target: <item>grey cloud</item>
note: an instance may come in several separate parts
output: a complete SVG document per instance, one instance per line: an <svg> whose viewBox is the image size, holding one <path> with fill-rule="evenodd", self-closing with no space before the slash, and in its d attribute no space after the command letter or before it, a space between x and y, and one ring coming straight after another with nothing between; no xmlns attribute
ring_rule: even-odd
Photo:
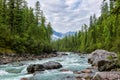
<svg viewBox="0 0 120 80"><path fill-rule="evenodd" d="M47 20L51 22L52 24L52 26L56 31L63 32L63 33L69 31L74 31L78 30L77 31L81 29L82 24L89 24L89 16L94 14L94 13L98 16L100 16L100 6L102 2L102 0L39 0L41 4L42 10L43 8L44 13L46 16ZM36 3L31 3L36 1L38 0L26 0L29 1L30 4L34 4Z"/></svg>

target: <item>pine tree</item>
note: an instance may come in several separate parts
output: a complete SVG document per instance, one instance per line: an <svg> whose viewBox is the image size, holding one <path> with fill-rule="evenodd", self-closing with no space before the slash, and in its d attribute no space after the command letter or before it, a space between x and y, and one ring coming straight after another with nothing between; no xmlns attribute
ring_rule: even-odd
<svg viewBox="0 0 120 80"><path fill-rule="evenodd" d="M40 3L41 2L37 1L35 7L35 13L36 19L36 23L39 24L39 22L41 19L42 14L42 10L40 8Z"/></svg>
<svg viewBox="0 0 120 80"><path fill-rule="evenodd" d="M111 13L114 7L114 0L110 0L110 9Z"/></svg>
<svg viewBox="0 0 120 80"><path fill-rule="evenodd" d="M22 20L22 6L23 8L22 3L23 0L15 0L14 6L15 5L14 9L13 13L14 11L13 15L14 13L14 23L13 21L15 29L15 33L21 35L22 31L23 33Z"/></svg>
<svg viewBox="0 0 120 80"><path fill-rule="evenodd" d="M51 26L51 23L48 23L47 28L47 39L50 44L52 34L53 32L53 30Z"/></svg>
<svg viewBox="0 0 120 80"><path fill-rule="evenodd" d="M14 22L14 12L15 4L15 0L8 0L8 15L7 13L8 19L8 23L10 27L11 33L14 33L15 29Z"/></svg>

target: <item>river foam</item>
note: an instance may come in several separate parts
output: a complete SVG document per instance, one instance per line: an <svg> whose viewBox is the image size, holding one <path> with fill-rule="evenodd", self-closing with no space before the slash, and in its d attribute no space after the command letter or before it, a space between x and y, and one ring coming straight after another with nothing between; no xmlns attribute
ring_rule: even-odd
<svg viewBox="0 0 120 80"><path fill-rule="evenodd" d="M20 66L19 67L19 63L15 63L4 65L0 65L0 80L20 80L22 78L28 78L32 77L32 80L75 80L75 77L73 71L79 71L86 68L90 66L87 62L87 58L86 56L82 56L82 59L79 55L67 52L68 55L60 56L58 57L48 58L41 60L26 61L20 62ZM41 64L49 61L53 61L58 62L64 66L60 69L52 70L46 70L42 72L34 74L34 77L33 74L27 74L26 68L31 64ZM61 73L62 68L64 70L69 70L67 71L62 71ZM24 65L21 65L22 64Z"/></svg>

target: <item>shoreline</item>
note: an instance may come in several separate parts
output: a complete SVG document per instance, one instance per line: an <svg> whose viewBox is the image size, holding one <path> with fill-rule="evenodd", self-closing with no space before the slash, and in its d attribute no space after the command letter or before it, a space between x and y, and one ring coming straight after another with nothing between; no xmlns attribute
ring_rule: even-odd
<svg viewBox="0 0 120 80"><path fill-rule="evenodd" d="M88 59L88 63L92 65L91 66L82 70L74 71L72 71L75 76L76 80L83 80L81 79L90 80L96 80L96 78L100 78L97 80L104 80L104 78L107 78L109 80L109 79L113 77L110 76L108 75L116 75L114 76L113 76L115 80L115 78L119 79L118 75L120 75L120 73L117 69L116 71L116 66L115 68L113 63L114 63L116 62L111 63L104 61L107 59L109 60L108 56L112 55L114 60L115 59L116 59L117 56L116 53L112 52L109 52L105 50L96 50L94 51L90 54L88 55L89 54L82 54L74 53L77 54L80 56L82 57L80 58L84 58L85 55L86 55ZM9 64L7 63L17 62L31 60L39 59L40 60L47 58L57 57L65 55L69 55L67 53L63 52L54 52L52 53L45 53L40 55L30 54L13 55L9 54L9 55L2 54L2 56L0 53L0 65ZM111 64L111 66L114 66L110 68L112 69L107 71L105 70L101 71L100 68L103 68L107 69L107 66L108 66L109 69L109 66L107 65L105 65L106 64ZM64 72L70 71L72 70L66 69L62 69L59 71ZM101 58L99 60L99 57L101 57L101 55L103 56L107 56L106 57L102 57L102 59L102 61ZM105 64L104 63L100 64L101 60L102 62L106 62ZM29 80L28 78L27 80Z"/></svg>
<svg viewBox="0 0 120 80"><path fill-rule="evenodd" d="M39 54L41 55L36 54L38 55L34 54L20 54L22 55L14 54L15 55L9 54L0 54L0 65L4 65L10 63L23 61L32 60L39 59L40 60L46 58L56 57L59 55L56 53L45 53L43 54Z"/></svg>
<svg viewBox="0 0 120 80"><path fill-rule="evenodd" d="M67 52L50 52L52 53L48 53L34 54L28 54L30 53L22 54L15 54L17 53L13 54L6 54L4 53L0 54L0 65L3 65L15 62L26 61L30 60L34 60L38 59L41 60L46 58L50 58L60 56L67 55L69 55L65 53ZM84 57L84 55L89 55L87 54L74 53L74 54L78 54L79 56Z"/></svg>

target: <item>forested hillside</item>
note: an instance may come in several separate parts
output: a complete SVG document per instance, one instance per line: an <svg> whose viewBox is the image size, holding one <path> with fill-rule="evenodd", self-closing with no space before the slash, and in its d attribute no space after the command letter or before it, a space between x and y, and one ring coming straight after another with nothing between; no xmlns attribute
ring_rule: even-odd
<svg viewBox="0 0 120 80"><path fill-rule="evenodd" d="M38 53L47 52L51 51L51 46L50 44L52 32L51 24L50 23L46 23L46 19L44 13L43 15L43 11L40 8L40 3L36 1L35 10L32 9L27 6L27 2L24 0L0 0L0 53L34 53Z"/></svg>
<svg viewBox="0 0 120 80"><path fill-rule="evenodd" d="M82 27L82 29L73 36L66 36L65 38L61 39L58 40L53 42L54 46L54 48L60 51L69 51L86 52L90 52L96 49L105 49L110 51L114 51L118 53L120 52L120 0L110 0L109 3L104 0L101 7L101 16L98 18L96 18L96 15L90 16L90 24L88 25L84 24Z"/></svg>

